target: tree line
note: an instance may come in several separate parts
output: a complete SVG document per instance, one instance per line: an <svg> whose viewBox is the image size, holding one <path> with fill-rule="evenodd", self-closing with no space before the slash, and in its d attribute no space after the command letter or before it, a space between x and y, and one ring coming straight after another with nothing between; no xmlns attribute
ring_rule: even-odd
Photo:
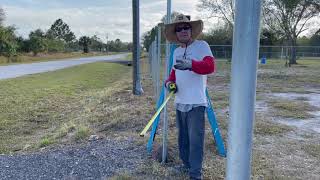
<svg viewBox="0 0 320 180"><path fill-rule="evenodd" d="M311 33L309 36L301 36L302 32L309 31L313 24L310 20L317 18L320 13L320 0L264 0L262 5L260 45L269 45L290 46L289 59L289 64L296 64L296 50L297 52L296 46L300 45L307 46L320 46L320 28ZM197 7L197 10L204 14L206 20L207 19L215 18L219 25L202 34L200 38L207 41L211 45L232 45L232 39L235 14L235 7L234 0L199 0ZM147 50L156 35L157 29L154 27L143 35L143 45ZM178 13L179 12L174 12L171 16L172 20ZM163 23L166 17L161 18ZM166 40L162 39L162 43Z"/></svg>
<svg viewBox="0 0 320 180"><path fill-rule="evenodd" d="M13 61L20 53L31 53L35 56L39 53L47 53L66 52L83 51L85 54L91 51L106 52L114 52L131 51L132 47L132 43L123 42L119 39L109 41L105 43L96 35L91 37L87 36L82 36L77 39L75 35L71 30L68 24L67 24L60 18L55 21L47 31L44 31L40 29L35 30L30 32L28 38L24 38L20 36L17 36L15 32L16 28L13 26L4 26L5 15L4 10L0 7L0 56L4 56Z"/></svg>

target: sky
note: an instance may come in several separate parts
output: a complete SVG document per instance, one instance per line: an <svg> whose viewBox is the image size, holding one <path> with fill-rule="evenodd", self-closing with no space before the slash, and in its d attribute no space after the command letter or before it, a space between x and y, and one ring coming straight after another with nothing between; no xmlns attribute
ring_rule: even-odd
<svg viewBox="0 0 320 180"><path fill-rule="evenodd" d="M83 35L87 35L91 36L96 35L104 41L106 41L107 34L109 40L114 40L118 38L122 41L128 42L132 41L132 0L0 0L0 6L4 9L6 16L5 25L13 25L17 28L16 33L27 39L29 32L38 28L47 31L56 19L61 18L67 23L78 38ZM161 19L166 13L167 0L140 0L140 36L147 31L159 23ZM198 0L172 0L172 11L175 11L191 15L192 20L202 19L202 17L196 7ZM212 20L203 19L205 23L204 26L206 31L213 25Z"/></svg>

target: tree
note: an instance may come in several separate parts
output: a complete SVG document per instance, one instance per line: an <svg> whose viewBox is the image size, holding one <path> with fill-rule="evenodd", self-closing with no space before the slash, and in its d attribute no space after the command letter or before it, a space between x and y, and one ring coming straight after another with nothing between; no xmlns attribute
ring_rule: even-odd
<svg viewBox="0 0 320 180"><path fill-rule="evenodd" d="M147 32L143 34L142 40L143 44L143 47L146 48L147 52L149 52L149 47L151 44L155 39L157 33L157 29L158 28L154 27L149 31L147 31Z"/></svg>
<svg viewBox="0 0 320 180"><path fill-rule="evenodd" d="M214 29L209 30L209 32L201 34L199 38L200 39L205 40L208 44L213 45L231 45L232 43L232 30L226 25L224 26L218 27ZM226 58L230 58L231 56L232 47L228 46L211 46L211 49L214 54L215 57L219 58L221 57Z"/></svg>
<svg viewBox="0 0 320 180"><path fill-rule="evenodd" d="M38 53L46 51L48 46L47 43L45 36L45 34L41 29L37 29L37 30L30 32L29 37L29 47L30 51L32 51L34 56L36 56Z"/></svg>
<svg viewBox="0 0 320 180"><path fill-rule="evenodd" d="M133 46L133 44L131 43L123 42L119 39L114 40L116 41L110 40L112 41L108 41L107 46L106 48L111 51L115 52L128 51L132 50Z"/></svg>
<svg viewBox="0 0 320 180"><path fill-rule="evenodd" d="M278 37L284 41L293 48L291 49L289 65L296 64L296 51L297 39L300 34L304 31L308 29L307 24L309 20L319 15L320 4L320 0L264 0L264 3L262 7L263 19L266 25L263 27L270 32L273 31L272 34L277 34ZM209 13L208 18L216 17L223 20L231 27L233 27L234 19L234 0L200 0L200 4L198 6L198 10L203 11Z"/></svg>
<svg viewBox="0 0 320 180"><path fill-rule="evenodd" d="M120 39L116 39L114 43L114 48L115 46L116 51L121 51L122 49L122 43Z"/></svg>
<svg viewBox="0 0 320 180"><path fill-rule="evenodd" d="M65 50L65 45L64 41L57 39L51 39L45 38L45 40L47 47L47 51L51 53L61 52Z"/></svg>
<svg viewBox="0 0 320 180"><path fill-rule="evenodd" d="M197 6L198 10L202 12L203 11L206 13L210 14L205 16L207 17L205 18L217 18L223 20L232 30L234 22L235 14L234 0L200 0L200 2Z"/></svg>
<svg viewBox="0 0 320 180"><path fill-rule="evenodd" d="M68 45L67 49L68 47L68 51L77 51L81 49L80 44L79 46L79 42L76 38L76 40L72 41L74 42L68 43L67 47Z"/></svg>
<svg viewBox="0 0 320 180"><path fill-rule="evenodd" d="M310 46L311 45L310 42L310 38L309 38L306 36L301 36L303 37L298 37L297 42L298 45L301 46Z"/></svg>
<svg viewBox="0 0 320 180"><path fill-rule="evenodd" d="M29 41L24 39L24 38L20 36L21 37L17 37L16 40L18 47L17 52L30 52L31 50L30 51Z"/></svg>
<svg viewBox="0 0 320 180"><path fill-rule="evenodd" d="M269 45L267 46L278 45L282 43L282 42L281 35L280 37L278 33L277 35L274 31L270 31L270 30L266 28L262 28L260 38L260 45Z"/></svg>
<svg viewBox="0 0 320 180"><path fill-rule="evenodd" d="M320 46L320 32L316 34L315 33L312 37L311 35L310 41L310 44L313 46Z"/></svg>
<svg viewBox="0 0 320 180"><path fill-rule="evenodd" d="M16 54L18 46L16 39L18 39L17 38L15 34L15 27L12 26L6 27L3 26L3 22L5 18L5 14L2 8L0 8L0 55L7 57L9 63L12 59L13 61L15 56L16 58Z"/></svg>
<svg viewBox="0 0 320 180"><path fill-rule="evenodd" d="M64 23L62 19L57 19L52 25L50 29L49 29L47 33L47 37L50 39L56 39L66 41L64 42L68 43L72 42L76 38L74 34L70 29L68 25L69 24Z"/></svg>
<svg viewBox="0 0 320 180"><path fill-rule="evenodd" d="M266 47L260 47L260 56L269 58L273 57L274 53L273 52L278 50L278 47L271 47L282 43L282 41L280 37L275 33L266 28L264 28L261 30L260 39L260 45L263 46L268 46Z"/></svg>
<svg viewBox="0 0 320 180"><path fill-rule="evenodd" d="M129 51L132 51L133 47L133 43L131 42L129 43L127 43L126 47L128 48L125 50Z"/></svg>
<svg viewBox="0 0 320 180"><path fill-rule="evenodd" d="M3 24L4 18L5 20L5 15L4 11L0 6L0 26L4 25Z"/></svg>
<svg viewBox="0 0 320 180"><path fill-rule="evenodd" d="M8 62L9 61L16 55L16 51L18 47L17 45L15 33L14 34L15 28L10 26L8 27L4 27L0 26L0 55L2 55L8 58Z"/></svg>
<svg viewBox="0 0 320 180"><path fill-rule="evenodd" d="M44 32L40 29L36 29L35 31L31 31L29 35L29 37L36 37L45 38L46 36Z"/></svg>
<svg viewBox="0 0 320 180"><path fill-rule="evenodd" d="M91 41L90 48L93 50L102 52L103 48L104 48L104 44L100 38L98 37L96 36L98 35L93 35L95 36L91 37Z"/></svg>
<svg viewBox="0 0 320 180"><path fill-rule="evenodd" d="M79 45L82 46L84 54L85 53L89 53L89 45L91 44L91 40L90 38L86 36L81 36L83 37L80 37L79 41Z"/></svg>
<svg viewBox="0 0 320 180"><path fill-rule="evenodd" d="M221 26L214 29L209 30L209 32L205 33L199 37L202 39L208 42L208 44L225 45L231 45L232 43L232 30L225 26Z"/></svg>
<svg viewBox="0 0 320 180"><path fill-rule="evenodd" d="M289 66L292 64L297 64L296 59L296 51L297 39L300 34L308 29L307 22L308 24L309 20L319 15L319 6L320 0L265 0L264 2L263 9L264 21L267 26L265 27L279 35L291 46L289 62Z"/></svg>

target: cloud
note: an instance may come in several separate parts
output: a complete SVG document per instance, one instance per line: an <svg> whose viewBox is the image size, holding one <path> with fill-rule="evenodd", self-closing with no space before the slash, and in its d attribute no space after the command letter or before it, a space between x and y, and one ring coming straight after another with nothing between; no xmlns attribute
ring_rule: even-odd
<svg viewBox="0 0 320 180"><path fill-rule="evenodd" d="M91 36L97 34L105 34L104 36L108 33L118 35L113 39L120 38L127 42L131 40L130 34L132 30L132 25L131 14L122 8L121 7L122 11L118 9L109 7L99 8L75 8L53 9L49 10L45 9L37 9L36 11L32 9L25 9L21 7L11 6L4 6L7 18L5 23L8 25L14 25L18 28L17 30L18 34L19 34L26 38L30 32L38 28L45 30L49 29L51 25L56 19L61 18L69 25L71 29L76 35L78 37L85 35ZM123 37L121 37L121 34L115 32L123 32ZM103 39L106 37L101 37Z"/></svg>
<svg viewBox="0 0 320 180"><path fill-rule="evenodd" d="M51 25L56 19L61 18L67 23L78 38L81 36L86 35L92 36L96 34L103 40L106 40L106 35L109 34L109 39L113 40L118 38L124 41L132 41L132 7L131 0L91 0L93 1L81 0L76 1L68 0L69 1L61 0L50 1L36 0L18 0L14 1L10 0L4 0L3 6L2 6L6 13L6 25L14 25L18 28L17 33L26 38L30 32L38 28L45 30L49 29ZM147 0L140 0L140 33L141 35L155 26L160 23L161 19L166 13L167 0L161 0L153 1ZM196 19L199 13L197 12L196 5L199 0L174 0L172 3L172 11L176 11L192 15L192 19Z"/></svg>

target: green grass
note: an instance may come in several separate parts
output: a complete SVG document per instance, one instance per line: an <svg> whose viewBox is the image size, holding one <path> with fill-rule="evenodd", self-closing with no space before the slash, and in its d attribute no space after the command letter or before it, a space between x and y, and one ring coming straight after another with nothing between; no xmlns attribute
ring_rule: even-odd
<svg viewBox="0 0 320 180"><path fill-rule="evenodd" d="M267 135L274 136L278 136L282 134L290 131L294 129L288 126L277 123L276 123L269 121L262 120L258 118L257 117L254 129L254 133L257 134L265 136Z"/></svg>
<svg viewBox="0 0 320 180"><path fill-rule="evenodd" d="M255 177L251 179L257 179L276 180L288 180L293 178L287 177L278 171L272 164L272 159L268 159L266 153L258 150L253 150L252 155L252 176Z"/></svg>
<svg viewBox="0 0 320 180"><path fill-rule="evenodd" d="M76 140L83 140L89 136L90 132L90 128L86 127L88 126L81 125L80 126L76 128L75 139Z"/></svg>
<svg viewBox="0 0 320 180"><path fill-rule="evenodd" d="M39 143L44 136L51 135L59 140L59 138L66 137L68 133L72 134L76 134L76 139L81 139L87 136L90 130L80 126L79 124L86 124L91 118L87 116L91 107L87 107L91 103L97 101L93 96L99 93L103 95L108 95L110 90L114 90L115 87L119 88L117 84L123 79L131 76L131 71L130 67L113 63L105 63L101 62L84 65L74 67L57 71L40 74L31 75L19 78L0 81L0 153L16 151L20 150L27 144L35 145ZM46 144L46 139L45 141L39 144Z"/></svg>
<svg viewBox="0 0 320 180"><path fill-rule="evenodd" d="M309 60L298 60L298 65L292 65L292 67L285 67L282 61L278 60L272 60L268 61L266 65L259 65L260 72L258 75L258 85L261 84L264 86L259 85L258 91L287 92L307 93L309 87L319 88L320 80L320 73L318 73L320 66L320 60Z"/></svg>
<svg viewBox="0 0 320 180"><path fill-rule="evenodd" d="M131 60L132 60L132 53L131 53L127 55L126 59Z"/></svg>
<svg viewBox="0 0 320 180"><path fill-rule="evenodd" d="M122 174L113 176L113 177L107 179L112 180L134 180L137 178L133 178L130 174L126 173L124 173Z"/></svg>
<svg viewBox="0 0 320 180"><path fill-rule="evenodd" d="M56 133L56 137L54 138L59 138L57 139L65 137L67 134L73 132L75 130L76 130L77 125L74 122L70 121L69 122L63 123L57 131Z"/></svg>
<svg viewBox="0 0 320 180"><path fill-rule="evenodd" d="M314 117L313 115L308 112L312 111L316 111L318 109L315 107L310 105L308 102L300 101L285 100L273 99L274 100L269 100L269 104L274 108L274 115L286 118L302 119L306 119Z"/></svg>
<svg viewBox="0 0 320 180"><path fill-rule="evenodd" d="M217 91L209 94L211 98L211 99L214 109L224 109L228 107L229 105L229 94L230 93L226 92Z"/></svg>
<svg viewBox="0 0 320 180"><path fill-rule="evenodd" d="M42 139L41 139L39 147L42 148L40 147L44 147L49 146L49 145L54 143L54 140L47 137L46 137Z"/></svg>

